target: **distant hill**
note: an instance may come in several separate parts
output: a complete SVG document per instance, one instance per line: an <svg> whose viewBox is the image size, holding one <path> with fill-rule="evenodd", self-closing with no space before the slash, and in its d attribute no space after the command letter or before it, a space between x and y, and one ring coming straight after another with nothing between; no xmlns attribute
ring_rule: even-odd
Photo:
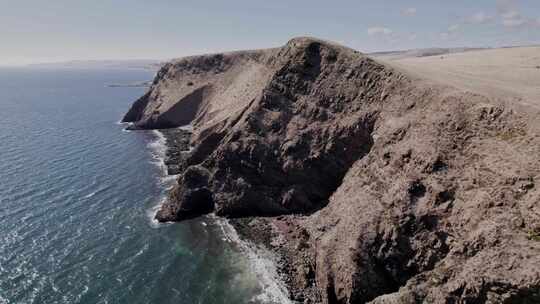
<svg viewBox="0 0 540 304"><path fill-rule="evenodd" d="M29 65L30 67L51 68L80 68L89 69L112 68L119 68L140 69L157 70L161 67L163 63L157 60L74 60L72 61L59 62L49 63L45 63L33 64Z"/></svg>
<svg viewBox="0 0 540 304"><path fill-rule="evenodd" d="M460 48L437 48L415 49L398 51L394 51L378 52L371 53L368 55L375 57L383 57L389 59L398 59L414 57L418 57L437 56L454 53L458 53L472 51L487 49L489 48L472 48L462 47Z"/></svg>

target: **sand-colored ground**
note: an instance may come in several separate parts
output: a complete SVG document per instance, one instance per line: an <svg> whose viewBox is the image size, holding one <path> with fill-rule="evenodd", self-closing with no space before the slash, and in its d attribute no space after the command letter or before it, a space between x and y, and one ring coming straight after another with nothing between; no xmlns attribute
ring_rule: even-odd
<svg viewBox="0 0 540 304"><path fill-rule="evenodd" d="M492 49L425 57L390 59L379 58L379 60L406 71L410 74L437 82L448 84L455 87L488 96L496 100L510 102L540 110L540 47L517 47L511 48Z"/></svg>

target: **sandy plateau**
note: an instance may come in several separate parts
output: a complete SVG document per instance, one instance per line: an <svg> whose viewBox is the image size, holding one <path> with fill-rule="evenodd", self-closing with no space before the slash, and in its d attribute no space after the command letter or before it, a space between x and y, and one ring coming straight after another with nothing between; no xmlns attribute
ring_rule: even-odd
<svg viewBox="0 0 540 304"><path fill-rule="evenodd" d="M540 47L513 47L509 48L491 49L413 58L403 58L395 60L383 60L389 64L402 69L420 78L429 79L465 90L488 96L492 99L504 102L524 105L540 110Z"/></svg>

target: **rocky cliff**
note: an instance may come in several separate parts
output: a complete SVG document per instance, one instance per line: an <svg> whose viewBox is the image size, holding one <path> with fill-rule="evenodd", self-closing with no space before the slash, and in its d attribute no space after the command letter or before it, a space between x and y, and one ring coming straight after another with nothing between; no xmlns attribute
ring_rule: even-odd
<svg viewBox="0 0 540 304"><path fill-rule="evenodd" d="M177 221L212 212L225 217L282 216L262 220L283 240L281 246L290 265L287 269L295 298L308 302L339 303L540 303L540 192L537 185L540 169L540 136L535 114L519 112L499 101L418 79L348 48L312 38L295 38L281 48L190 57L166 64L158 73L149 91L134 104L124 118L135 129L170 128L192 123L195 130L191 140L194 149L181 166L183 171L169 200L156 215L159 221Z"/></svg>

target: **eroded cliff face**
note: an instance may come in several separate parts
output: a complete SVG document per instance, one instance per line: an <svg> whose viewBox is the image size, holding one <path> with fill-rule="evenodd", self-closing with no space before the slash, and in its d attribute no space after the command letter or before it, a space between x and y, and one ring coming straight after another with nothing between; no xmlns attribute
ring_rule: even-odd
<svg viewBox="0 0 540 304"><path fill-rule="evenodd" d="M426 83L373 60L353 50L316 39L298 38L290 41L282 48L185 58L167 65L159 72L149 92L135 103L123 120L134 122L134 128L168 128L190 123L194 125L193 151L182 166L186 168L168 201L156 215L160 221L182 220L210 212L229 217L264 216L298 214L277 219L272 225L287 222L289 229L281 230L296 293L310 290L300 297L312 302L337 303L523 303L540 301L540 193L536 184L540 168L540 138L531 114L520 113L484 97Z"/></svg>
<svg viewBox="0 0 540 304"><path fill-rule="evenodd" d="M304 227L309 231L316 267L317 287L328 291L327 299L345 302L402 303L512 303L533 303L539 299L540 243L531 236L532 231L538 231L540 194L535 185L538 174L538 137L529 135L531 131L517 114L486 103L482 97L462 94L440 97L441 91L427 99L418 97L379 116L374 135L377 139L370 154L355 163L348 172L341 186L332 196L328 206L304 222ZM403 107L413 107L405 112Z"/></svg>
<svg viewBox="0 0 540 304"><path fill-rule="evenodd" d="M249 102L258 95L270 76L270 67L265 63L268 57L272 56L274 50L264 50L262 51L250 51L208 55L183 58L164 65L157 74L148 92L134 103L123 119L124 122L134 122L132 129L151 129L168 128L190 124L200 127L206 127L227 119L245 109Z"/></svg>

